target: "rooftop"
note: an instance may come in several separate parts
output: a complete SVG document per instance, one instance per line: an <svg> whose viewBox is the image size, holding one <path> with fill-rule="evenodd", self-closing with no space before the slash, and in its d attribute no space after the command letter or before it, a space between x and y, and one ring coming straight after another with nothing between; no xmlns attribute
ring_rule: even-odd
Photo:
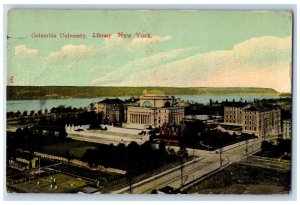
<svg viewBox="0 0 300 205"><path fill-rule="evenodd" d="M29 151L25 151L17 149L15 153L15 156L19 158L25 159L30 161L31 160L35 158L37 156L35 156L31 153Z"/></svg>
<svg viewBox="0 0 300 205"><path fill-rule="evenodd" d="M128 99L125 99L124 102L127 103L135 102L139 101L139 98L136 98L132 97Z"/></svg>
<svg viewBox="0 0 300 205"><path fill-rule="evenodd" d="M98 103L109 104L120 104L124 103L124 101L118 98L112 99L107 98L103 100L98 102Z"/></svg>
<svg viewBox="0 0 300 205"><path fill-rule="evenodd" d="M262 106L252 105L250 107L243 109L246 111L254 111L263 112L270 111L270 109L266 107Z"/></svg>
<svg viewBox="0 0 300 205"><path fill-rule="evenodd" d="M249 103L241 102L224 102L224 106L227 107L243 107L247 105Z"/></svg>
<svg viewBox="0 0 300 205"><path fill-rule="evenodd" d="M179 106L163 107L153 107L137 106L130 106L127 108L134 108L132 109L136 108L139 109L143 109L158 110L165 110L163 109L168 110L175 110L180 108L183 109L184 107Z"/></svg>
<svg viewBox="0 0 300 205"><path fill-rule="evenodd" d="M84 193L91 194L96 192L100 189L91 186L87 186L83 188L79 191L82 191Z"/></svg>
<svg viewBox="0 0 300 205"><path fill-rule="evenodd" d="M183 117L185 118L183 119L190 120L198 120L203 121L210 120L211 119L209 115L187 115Z"/></svg>

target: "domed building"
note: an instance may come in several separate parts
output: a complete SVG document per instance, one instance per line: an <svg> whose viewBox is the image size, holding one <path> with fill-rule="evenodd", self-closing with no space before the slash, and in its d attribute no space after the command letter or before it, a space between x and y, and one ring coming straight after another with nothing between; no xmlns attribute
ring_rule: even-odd
<svg viewBox="0 0 300 205"><path fill-rule="evenodd" d="M146 90L143 91L143 95L140 96L140 106L147 107L170 107L172 103L172 99L170 98L163 92L162 91L153 89L148 91Z"/></svg>
<svg viewBox="0 0 300 205"><path fill-rule="evenodd" d="M127 127L144 127L148 126L159 127L166 123L173 124L181 124L184 116L184 107L172 106L173 99L160 90L153 89L151 90L144 90L142 95L140 97L140 101L139 106L132 106L128 107L127 114Z"/></svg>

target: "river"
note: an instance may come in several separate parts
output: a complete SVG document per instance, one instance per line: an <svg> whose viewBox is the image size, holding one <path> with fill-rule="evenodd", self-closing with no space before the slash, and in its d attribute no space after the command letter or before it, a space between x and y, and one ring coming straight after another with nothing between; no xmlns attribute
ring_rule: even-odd
<svg viewBox="0 0 300 205"><path fill-rule="evenodd" d="M25 110L30 111L32 110L37 111L41 109L44 110L46 107L49 111L52 107L56 107L62 105L76 107L84 107L88 106L92 103L99 102L107 97L98 97L100 98L83 98L61 99L39 100L11 100L7 101L6 106L6 111L8 112L12 111L14 112L18 111L22 112ZM185 95L175 96L176 98L180 98L186 101L195 103L196 102L200 103L205 104L209 103L210 99L220 102L225 100L232 101L233 99L236 101L242 100L253 101L253 99L263 99L280 98L276 95L262 95L240 94L220 95L206 94L204 95ZM123 96L118 99L126 99L131 98L128 96ZM107 98L115 98L113 97L109 97Z"/></svg>

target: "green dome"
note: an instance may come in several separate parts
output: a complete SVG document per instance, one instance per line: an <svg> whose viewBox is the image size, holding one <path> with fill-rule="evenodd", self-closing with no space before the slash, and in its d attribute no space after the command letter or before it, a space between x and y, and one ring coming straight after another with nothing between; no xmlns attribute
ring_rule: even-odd
<svg viewBox="0 0 300 205"><path fill-rule="evenodd" d="M145 89L143 92L144 96L145 94L158 95L167 95L165 93L160 90L156 89Z"/></svg>

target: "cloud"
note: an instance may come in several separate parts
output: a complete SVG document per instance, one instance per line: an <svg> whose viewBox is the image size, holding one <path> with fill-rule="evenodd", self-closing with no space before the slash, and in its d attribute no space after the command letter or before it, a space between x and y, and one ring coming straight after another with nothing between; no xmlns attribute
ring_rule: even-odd
<svg viewBox="0 0 300 205"><path fill-rule="evenodd" d="M135 59L129 61L124 65L110 73L109 73L94 81L94 85L107 85L105 84L114 85L110 83L118 83L123 80L130 79L131 76L135 76L138 73L142 71L142 72L146 72L148 70L152 70L161 65L161 64L165 64L171 62L184 58L194 53L198 53L200 48L196 47L191 47L193 48L174 49L174 50L157 53L148 56ZM129 84L133 82L128 82Z"/></svg>
<svg viewBox="0 0 300 205"><path fill-rule="evenodd" d="M279 91L289 92L291 88L289 72L292 57L292 41L291 37L285 37L265 36L252 38L239 43L233 46L232 49L212 51L207 53L201 53L200 47L188 48L181 48L159 52L158 49L146 49L155 44L171 40L172 36L153 36L152 40L131 39L125 40L112 36L114 38L105 40L102 47L95 47L84 45L64 45L61 49L52 52L46 56L41 56L37 49L28 48L24 45L19 45L15 47L15 57L25 57L16 61L12 61L14 69L10 74L17 76L25 66L30 69L30 76L25 76L32 79L28 80L28 84L35 84L37 80L44 85L66 85L66 83L73 85L124 86L169 86L190 87L197 86L240 87L268 87L273 88ZM62 73L58 77L57 73Z"/></svg>
<svg viewBox="0 0 300 205"><path fill-rule="evenodd" d="M44 59L47 61L51 64L58 64L70 62L79 61L84 60L95 55L97 53L97 49L93 49L92 47L84 45L65 45L58 51L52 52Z"/></svg>
<svg viewBox="0 0 300 205"><path fill-rule="evenodd" d="M18 57L36 58L36 59L44 62L49 65L54 66L58 64L65 64L88 60L97 56L111 56L115 54L119 53L123 51L135 51L135 50L148 45L153 45L159 42L167 41L171 39L171 36L163 36L165 37L158 36L154 36L151 38L135 38L135 36L129 39L119 38L117 34L113 34L110 39L105 39L103 47L95 47L84 45L75 45L71 44L65 45L59 50L51 52L48 56L42 56L38 55L38 49L33 49L29 48L25 45L17 45L15 48L15 56Z"/></svg>
<svg viewBox="0 0 300 205"><path fill-rule="evenodd" d="M162 42L171 40L173 38L170 36L163 36L165 37L157 36L153 36L150 38L135 38L129 45L130 48L132 49L143 46L148 45L153 45L151 44Z"/></svg>
<svg viewBox="0 0 300 205"><path fill-rule="evenodd" d="M280 91L290 92L290 85L289 70L291 59L291 48L292 42L290 37L283 38L271 36L262 37L249 39L236 45L230 50L213 51L213 52L199 54L163 64L150 69L145 70L141 69L138 73L127 78L124 76L123 81L118 85L145 86L179 86L183 87L196 86L214 86L229 87L233 86L244 87L270 87Z"/></svg>
<svg viewBox="0 0 300 205"><path fill-rule="evenodd" d="M36 56L38 54L38 50L36 49L27 48L26 45L17 45L15 48L15 56L17 57L21 57Z"/></svg>

